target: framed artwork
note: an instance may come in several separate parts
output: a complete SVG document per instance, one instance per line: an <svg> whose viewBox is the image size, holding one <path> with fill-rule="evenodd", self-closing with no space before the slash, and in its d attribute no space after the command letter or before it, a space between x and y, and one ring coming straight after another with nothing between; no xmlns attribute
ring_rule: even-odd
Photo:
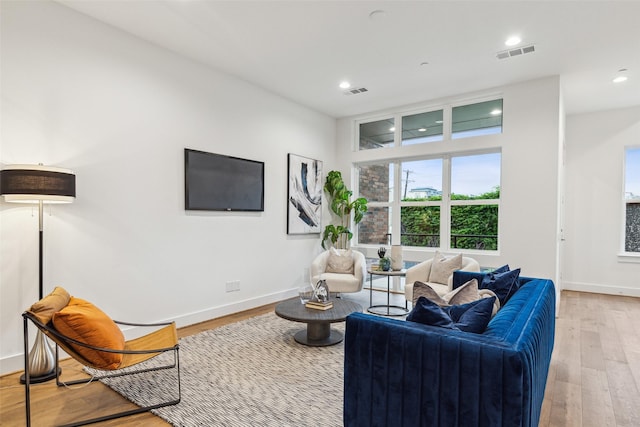
<svg viewBox="0 0 640 427"><path fill-rule="evenodd" d="M322 161L312 159L290 153L288 153L288 187L287 210L287 234L312 234L321 232L322 196L323 189L322 176Z"/></svg>

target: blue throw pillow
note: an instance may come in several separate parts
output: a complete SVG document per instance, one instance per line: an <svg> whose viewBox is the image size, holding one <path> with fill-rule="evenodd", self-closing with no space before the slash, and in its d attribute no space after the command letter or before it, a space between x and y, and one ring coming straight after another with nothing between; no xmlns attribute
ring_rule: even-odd
<svg viewBox="0 0 640 427"><path fill-rule="evenodd" d="M413 309L408 315L406 320L429 325L442 327L450 329L457 329L450 317L440 306L423 296L418 298Z"/></svg>
<svg viewBox="0 0 640 427"><path fill-rule="evenodd" d="M510 268L508 264L505 265L500 267L499 267L490 272L491 273L496 274L508 272L510 271Z"/></svg>
<svg viewBox="0 0 640 427"><path fill-rule="evenodd" d="M484 332L491 318L495 297L481 299L467 304L450 306L444 309L425 297L422 296L418 298L413 309L408 315L406 320L429 325L468 332L480 334Z"/></svg>
<svg viewBox="0 0 640 427"><path fill-rule="evenodd" d="M455 324L456 327L462 331L480 334L484 332L490 320L496 297L492 297L488 298L483 298L463 313Z"/></svg>
<svg viewBox="0 0 640 427"><path fill-rule="evenodd" d="M497 296L500 302L500 307L503 307L509 299L519 288L519 284L518 280L520 272L519 267L518 269L499 273L491 272L486 274L482 281L480 288L484 289L488 289L494 292Z"/></svg>
<svg viewBox="0 0 640 427"><path fill-rule="evenodd" d="M483 299L478 299L478 300L463 304L456 305L452 305L445 308L444 309L449 315L453 322L458 322L461 317L465 312L484 300Z"/></svg>

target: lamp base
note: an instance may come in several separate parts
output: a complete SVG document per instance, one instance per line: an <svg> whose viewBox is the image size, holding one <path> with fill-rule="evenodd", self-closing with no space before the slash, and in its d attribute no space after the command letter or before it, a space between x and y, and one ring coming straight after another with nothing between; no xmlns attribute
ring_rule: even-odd
<svg viewBox="0 0 640 427"><path fill-rule="evenodd" d="M46 382L51 380L55 378L62 371L59 367L57 374L55 370L51 372L43 375L37 376L30 376L29 380L30 384L36 384ZM20 376L20 383L25 385L26 381L26 375L24 374Z"/></svg>

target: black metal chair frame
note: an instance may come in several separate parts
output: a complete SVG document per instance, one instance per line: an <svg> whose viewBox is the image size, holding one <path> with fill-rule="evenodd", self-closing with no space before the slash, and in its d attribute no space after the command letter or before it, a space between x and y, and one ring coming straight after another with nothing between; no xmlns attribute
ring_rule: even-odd
<svg viewBox="0 0 640 427"><path fill-rule="evenodd" d="M66 424L59 427L71 427L85 425L147 412L154 409L178 404L181 400L181 388L179 358L179 344L165 348L138 350L117 350L97 347L75 340L60 333L50 323L46 325L39 321L35 315L29 312L23 312L24 331L25 397L26 426L31 427L30 394L30 381L28 347L28 324L29 320L56 344L55 349L55 363L56 383L57 387L89 383L95 380L140 374L147 372L166 370L175 368L177 377L177 396L167 401L147 406L142 406L138 408ZM97 351L121 354L154 354L153 357L166 352L173 352L173 363L156 367L121 372L117 369L108 374L64 382L60 380L59 355L59 346L57 340L66 343L80 346ZM169 326L171 322L163 323L145 324L117 321L113 320L117 324L122 325L144 327L160 327ZM72 355L72 358L82 362Z"/></svg>

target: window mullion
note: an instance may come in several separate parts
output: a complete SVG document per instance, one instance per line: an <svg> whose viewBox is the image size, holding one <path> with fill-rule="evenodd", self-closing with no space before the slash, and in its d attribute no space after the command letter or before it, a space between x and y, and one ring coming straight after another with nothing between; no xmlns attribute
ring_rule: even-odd
<svg viewBox="0 0 640 427"><path fill-rule="evenodd" d="M451 234L451 229L450 225L451 221L451 157L447 155L443 157L442 167L443 171L442 183L443 185L442 193L441 224L440 231L441 235L440 240L440 248L446 251L450 250Z"/></svg>

